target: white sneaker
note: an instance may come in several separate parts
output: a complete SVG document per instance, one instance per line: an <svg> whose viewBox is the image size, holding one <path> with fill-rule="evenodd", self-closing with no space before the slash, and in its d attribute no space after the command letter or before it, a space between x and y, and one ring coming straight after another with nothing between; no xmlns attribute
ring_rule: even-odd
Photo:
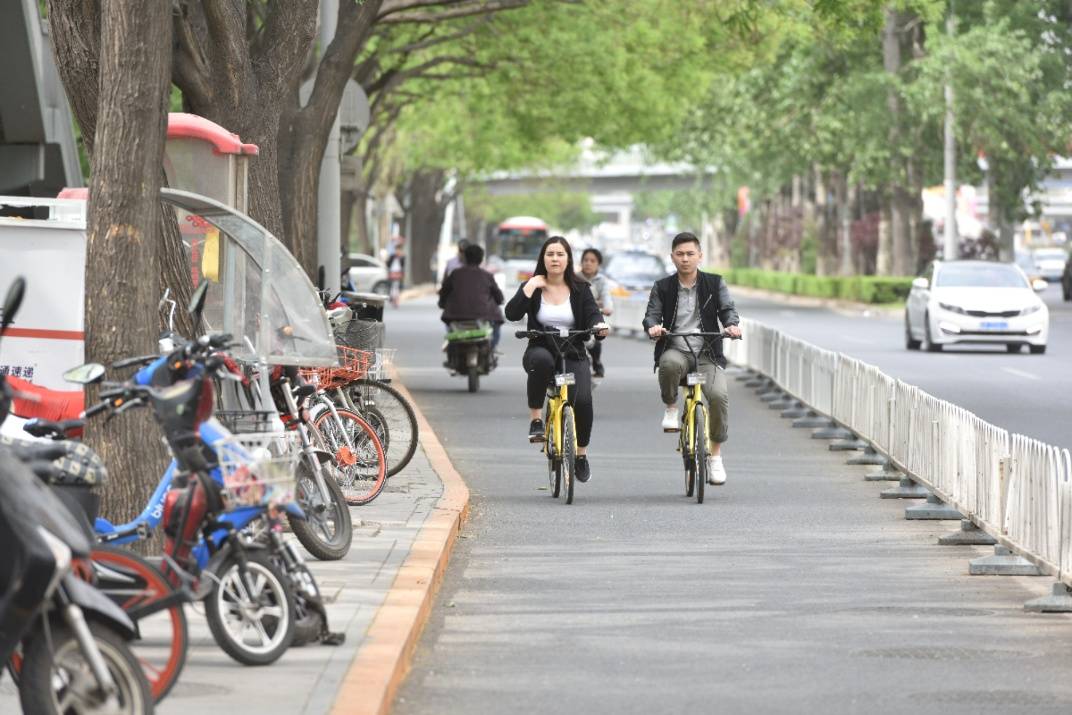
<svg viewBox="0 0 1072 715"><path fill-rule="evenodd" d="M724 467L722 457L711 455L707 459L707 483L713 485L724 485L727 479L727 474Z"/></svg>
<svg viewBox="0 0 1072 715"><path fill-rule="evenodd" d="M677 406L666 409L661 425L664 432L679 432L680 430L679 414Z"/></svg>

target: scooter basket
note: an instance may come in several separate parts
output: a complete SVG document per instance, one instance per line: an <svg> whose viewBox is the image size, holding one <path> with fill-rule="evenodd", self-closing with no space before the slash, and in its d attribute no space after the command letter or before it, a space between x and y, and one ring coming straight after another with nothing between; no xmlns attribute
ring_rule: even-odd
<svg viewBox="0 0 1072 715"><path fill-rule="evenodd" d="M223 485L221 493L227 509L285 504L294 500L296 491L296 470L300 449L293 432L236 435L213 444Z"/></svg>

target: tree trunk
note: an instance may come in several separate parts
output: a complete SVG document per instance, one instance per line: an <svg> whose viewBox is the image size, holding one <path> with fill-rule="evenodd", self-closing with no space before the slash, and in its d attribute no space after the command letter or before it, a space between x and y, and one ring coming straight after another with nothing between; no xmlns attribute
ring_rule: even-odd
<svg viewBox="0 0 1072 715"><path fill-rule="evenodd" d="M902 129L903 115L900 95L896 88L891 87L887 94L887 107L890 123L888 138L889 144L894 153L891 169L893 180L889 190L889 201L887 211L889 215L889 240L879 247L877 270L879 275L907 275L911 273L912 263L911 197L904 185L908 173L905 160L899 153L902 149L904 133ZM902 27L905 17L892 6L886 6L883 39L883 52L884 70L896 80L902 68Z"/></svg>
<svg viewBox="0 0 1072 715"><path fill-rule="evenodd" d="M852 244L852 227L855 204L857 200L857 186L854 182L847 186L845 199L840 211L840 225L841 223L839 254L839 274L843 276L852 276L854 271Z"/></svg>
<svg viewBox="0 0 1072 715"><path fill-rule="evenodd" d="M842 198L840 177L825 177L823 171L817 169L815 174L816 188L816 206L818 225L818 240L816 266L816 274L820 276L832 275L836 273L836 235L835 214L837 205L841 202ZM830 203L828 193L828 183L833 183L835 193L833 207Z"/></svg>
<svg viewBox="0 0 1072 715"><path fill-rule="evenodd" d="M436 199L444 186L445 170L421 170L413 174L409 182L410 198L407 210L410 235L406 237L407 251L411 280L414 285L422 283L434 282L435 276L431 263L436 253L446 206Z"/></svg>
<svg viewBox="0 0 1072 715"><path fill-rule="evenodd" d="M100 66L100 107L108 108L104 121L98 122L95 135L87 237L85 340L87 359L107 364L116 359L154 351L158 321L156 309L159 298L159 195L169 87L170 6L136 0L104 0L101 7ZM111 422L89 420L85 440L100 455L112 475L105 492L105 511L122 522L141 510L167 459L161 442L145 438L148 414L131 413Z"/></svg>

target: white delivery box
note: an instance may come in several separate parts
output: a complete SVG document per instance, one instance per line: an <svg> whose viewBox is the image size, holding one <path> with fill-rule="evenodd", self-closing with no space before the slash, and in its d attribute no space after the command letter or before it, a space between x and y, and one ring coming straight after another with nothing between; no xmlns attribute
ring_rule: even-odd
<svg viewBox="0 0 1072 715"><path fill-rule="evenodd" d="M63 372L82 363L84 359L84 278L86 251L86 201L79 199L48 199L0 196L0 208L20 210L48 218L16 218L0 216L0 301L17 276L23 276L27 284L24 299L13 323L0 341L0 373L15 376L52 389L71 390L72 386L61 378Z"/></svg>

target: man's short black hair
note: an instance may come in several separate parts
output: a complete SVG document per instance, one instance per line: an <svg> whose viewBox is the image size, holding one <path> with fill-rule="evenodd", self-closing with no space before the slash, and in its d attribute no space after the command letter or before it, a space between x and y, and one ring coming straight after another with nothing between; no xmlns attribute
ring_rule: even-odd
<svg viewBox="0 0 1072 715"><path fill-rule="evenodd" d="M702 249L700 242L697 236L690 232L683 232L678 234L673 238L671 248L672 251L682 244L690 242L696 243L698 249Z"/></svg>
<svg viewBox="0 0 1072 715"><path fill-rule="evenodd" d="M479 266L483 260L485 254L484 250L480 245L474 244L468 244L464 250L464 257L466 265Z"/></svg>
<svg viewBox="0 0 1072 715"><path fill-rule="evenodd" d="M586 248L582 253L582 260L589 254L594 255L598 263L602 266L603 260L603 254L598 249L594 248Z"/></svg>

